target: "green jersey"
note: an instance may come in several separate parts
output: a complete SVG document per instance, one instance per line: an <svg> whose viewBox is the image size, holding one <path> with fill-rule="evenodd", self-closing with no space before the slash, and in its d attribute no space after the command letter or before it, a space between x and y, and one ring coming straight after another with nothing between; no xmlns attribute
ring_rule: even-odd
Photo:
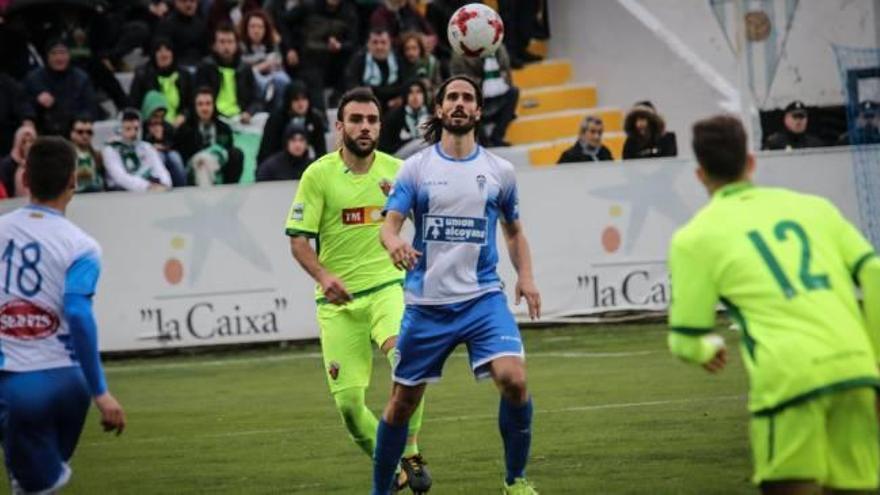
<svg viewBox="0 0 880 495"><path fill-rule="evenodd" d="M713 331L717 304L721 301L741 327L743 360L750 378L749 410L754 413L771 412L828 391L868 385L880 386L875 349L856 297L854 283L862 266L875 257L873 248L827 199L780 189L755 187L747 183L735 183L718 190L708 205L673 236L669 256L672 292L669 322L672 332L699 337Z"/></svg>
<svg viewBox="0 0 880 495"><path fill-rule="evenodd" d="M304 235L317 238L319 261L324 268L341 278L349 292L355 295L392 283L402 281L404 275L395 268L389 256L380 243L379 233L383 218L382 213L388 192L400 167L401 161L389 155L377 151L373 162L367 174L353 174L342 160L340 151L327 154L310 165L303 174L289 213L286 228L287 235ZM319 301L324 297L319 285L316 290L316 297Z"/></svg>

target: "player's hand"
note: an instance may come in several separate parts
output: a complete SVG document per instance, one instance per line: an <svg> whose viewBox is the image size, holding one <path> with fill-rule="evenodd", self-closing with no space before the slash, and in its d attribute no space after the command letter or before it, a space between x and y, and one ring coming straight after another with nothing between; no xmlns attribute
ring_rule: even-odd
<svg viewBox="0 0 880 495"><path fill-rule="evenodd" d="M325 298L332 304L339 305L343 305L349 302L353 299L351 295L346 288L342 280L332 275L324 275L319 281Z"/></svg>
<svg viewBox="0 0 880 495"><path fill-rule="evenodd" d="M533 320L539 319L541 314L541 296L533 280L531 279L518 279L515 290L515 304L519 305L522 298L526 299L530 319Z"/></svg>
<svg viewBox="0 0 880 495"><path fill-rule="evenodd" d="M408 243L397 238L393 241L391 245L386 245L386 248L396 268L400 270L410 270L415 267L422 253L416 250Z"/></svg>
<svg viewBox="0 0 880 495"><path fill-rule="evenodd" d="M94 399L95 404L101 415L101 424L105 432L115 431L117 436L123 433L126 423L125 414L123 409L119 402L108 392L104 393Z"/></svg>
<svg viewBox="0 0 880 495"><path fill-rule="evenodd" d="M720 348L716 353L711 360L707 362L702 365L704 369L710 373L717 373L724 369L726 365L727 359L727 352L726 348Z"/></svg>

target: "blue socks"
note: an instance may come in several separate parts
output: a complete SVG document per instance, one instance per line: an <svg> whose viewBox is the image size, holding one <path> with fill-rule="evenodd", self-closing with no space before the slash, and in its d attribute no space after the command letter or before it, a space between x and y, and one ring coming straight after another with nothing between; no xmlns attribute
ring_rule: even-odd
<svg viewBox="0 0 880 495"><path fill-rule="evenodd" d="M376 447L374 454L373 485L372 495L385 495L390 493L392 484L395 480L395 473L405 448L408 432L408 424L397 426L389 425L383 418L378 425Z"/></svg>
<svg viewBox="0 0 880 495"><path fill-rule="evenodd" d="M506 483L511 486L515 479L525 477L525 469L529 454L531 439L531 426L533 409L531 396L525 404L517 406L510 403L502 397L500 401L498 422L504 445L506 470Z"/></svg>

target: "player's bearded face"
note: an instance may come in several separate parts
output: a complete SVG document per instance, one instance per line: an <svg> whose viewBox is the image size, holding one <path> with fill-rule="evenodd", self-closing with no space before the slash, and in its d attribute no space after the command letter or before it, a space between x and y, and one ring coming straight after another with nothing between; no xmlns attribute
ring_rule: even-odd
<svg viewBox="0 0 880 495"><path fill-rule="evenodd" d="M376 149L380 127L379 109L372 103L350 102L346 108L342 132L343 144L348 151L361 158L367 157Z"/></svg>
<svg viewBox="0 0 880 495"><path fill-rule="evenodd" d="M467 81L457 80L448 85L442 102L439 111L443 129L455 135L464 135L470 133L475 127L480 117L480 110L477 104L475 90Z"/></svg>

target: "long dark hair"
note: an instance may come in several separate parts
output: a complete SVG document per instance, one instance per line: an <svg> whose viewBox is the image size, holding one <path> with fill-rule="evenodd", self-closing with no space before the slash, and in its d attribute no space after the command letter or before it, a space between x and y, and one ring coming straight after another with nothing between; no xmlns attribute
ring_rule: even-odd
<svg viewBox="0 0 880 495"><path fill-rule="evenodd" d="M445 98L445 93L448 86L453 82L459 80L468 82L474 89L478 107L483 108L483 95L480 86L475 80L468 76L464 75L454 75L443 82L436 91L433 102L432 116L423 124L424 136L425 141L431 144L435 144L440 142L443 129L443 123L442 119L436 115L437 106L441 106ZM473 131L478 137L480 122L476 121Z"/></svg>

